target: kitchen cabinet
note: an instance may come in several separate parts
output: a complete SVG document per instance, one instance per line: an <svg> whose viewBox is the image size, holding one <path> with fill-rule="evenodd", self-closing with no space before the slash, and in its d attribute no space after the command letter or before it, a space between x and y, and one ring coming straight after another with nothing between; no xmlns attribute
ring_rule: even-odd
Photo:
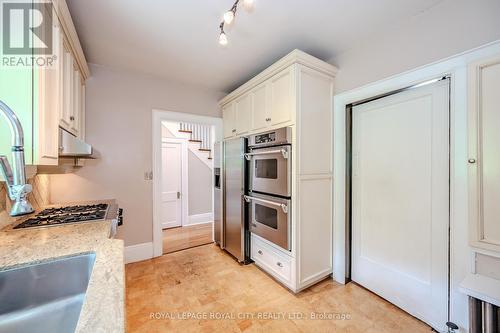
<svg viewBox="0 0 500 333"><path fill-rule="evenodd" d="M252 131L255 131L263 129L270 125L271 117L270 119L269 94L269 88L270 88L268 83L263 83L256 87L251 93L253 105L252 106Z"/></svg>
<svg viewBox="0 0 500 333"><path fill-rule="evenodd" d="M500 147L498 143L500 139L500 114L497 109L500 104L500 56L477 62L469 65L469 104L468 111L469 115L468 138L469 143L468 150L468 162L469 182L469 204L470 242L473 247L488 251L495 256L500 256L500 223L498 223L500 195Z"/></svg>
<svg viewBox="0 0 500 333"><path fill-rule="evenodd" d="M271 113L269 122L273 125L283 124L292 121L292 115L294 111L294 98L295 94L293 93L294 83L294 66L281 72L270 79L270 84L271 100L270 105Z"/></svg>
<svg viewBox="0 0 500 333"><path fill-rule="evenodd" d="M234 102L223 107L222 111L223 119L223 126L224 138L230 138L235 136L236 132L236 122L234 108Z"/></svg>
<svg viewBox="0 0 500 333"><path fill-rule="evenodd" d="M245 94L234 102L235 122L236 135L239 135L247 133L250 130L252 118L252 94Z"/></svg>
<svg viewBox="0 0 500 333"><path fill-rule="evenodd" d="M290 66L255 87L222 107L223 113L224 138L242 135L293 124L296 107L295 91L296 77L296 66Z"/></svg>
<svg viewBox="0 0 500 333"><path fill-rule="evenodd" d="M257 265L295 293L327 277L332 271L332 141L333 134L332 121L333 91L336 68L299 50L295 50L222 99L219 103L223 114L224 137L227 139L271 131L283 127L289 127L291 134L291 176L292 188L290 216L290 250L281 247L253 233L250 238L251 257Z"/></svg>
<svg viewBox="0 0 500 333"><path fill-rule="evenodd" d="M28 168L29 174L39 165L57 165L59 161L59 126L82 138L84 134L85 92L84 82L89 75L89 70L68 9L65 0L54 0L48 4L40 7L45 17L53 18L47 21L52 25L53 65L48 67L22 66L4 68L0 67L0 100L4 101L17 115L23 127L25 150L25 161L28 166L35 166ZM0 118L0 155L5 155L11 160L11 134L7 123ZM51 30L40 29L45 33ZM47 15L52 11L52 16Z"/></svg>

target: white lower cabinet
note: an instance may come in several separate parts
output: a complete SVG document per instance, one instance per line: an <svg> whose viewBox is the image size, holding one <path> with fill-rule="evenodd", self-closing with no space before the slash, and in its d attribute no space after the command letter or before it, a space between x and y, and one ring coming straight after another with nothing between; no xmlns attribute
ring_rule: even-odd
<svg viewBox="0 0 500 333"><path fill-rule="evenodd" d="M282 250L280 250L267 241L256 235L252 234L251 237L251 259L255 261L255 263L281 282L291 289L295 291L292 282L292 265L295 259Z"/></svg>

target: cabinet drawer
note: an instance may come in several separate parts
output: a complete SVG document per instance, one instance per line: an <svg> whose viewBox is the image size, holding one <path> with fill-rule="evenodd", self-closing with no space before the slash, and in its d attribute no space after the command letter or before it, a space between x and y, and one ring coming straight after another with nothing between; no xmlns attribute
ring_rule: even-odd
<svg viewBox="0 0 500 333"><path fill-rule="evenodd" d="M291 284L292 262L292 258L284 254L280 253L275 249L261 241L252 234L251 245L251 257L257 265L269 273L287 284Z"/></svg>

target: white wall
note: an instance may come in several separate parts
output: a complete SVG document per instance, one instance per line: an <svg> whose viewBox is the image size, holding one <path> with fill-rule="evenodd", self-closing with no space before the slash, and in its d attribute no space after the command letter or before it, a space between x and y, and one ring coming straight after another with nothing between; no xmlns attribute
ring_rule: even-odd
<svg viewBox="0 0 500 333"><path fill-rule="evenodd" d="M446 0L403 23L399 22L383 33L379 33L368 40L360 40L357 47L335 57L328 61L339 67L339 72L336 78L336 93L352 89L377 80L391 76L416 67L428 64L433 62L491 42L500 38L500 0ZM352 28L356 29L356 22L352 22Z"/></svg>
<svg viewBox="0 0 500 333"><path fill-rule="evenodd" d="M51 198L53 202L63 202L115 198L124 210L124 225L119 228L118 237L125 240L126 245L152 242L152 181L144 180L144 172L152 170L152 108L210 116L221 117L217 102L224 94L190 86L169 82L151 77L113 70L101 66L91 65L91 78L87 81L86 98L86 141L93 145L99 156L97 160L87 161L85 166L73 174L51 175Z"/></svg>
<svg viewBox="0 0 500 333"><path fill-rule="evenodd" d="M212 170L192 152L188 150L188 189L189 193L188 204L188 212L189 216L210 213L213 211L212 198L213 191L212 184Z"/></svg>

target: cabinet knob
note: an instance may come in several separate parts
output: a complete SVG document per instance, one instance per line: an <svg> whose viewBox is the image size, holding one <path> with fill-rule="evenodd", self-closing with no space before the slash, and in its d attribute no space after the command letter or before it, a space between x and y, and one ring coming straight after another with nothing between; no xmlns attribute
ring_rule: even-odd
<svg viewBox="0 0 500 333"><path fill-rule="evenodd" d="M279 267L283 267L283 264L281 262L277 262L277 266Z"/></svg>
<svg viewBox="0 0 500 333"><path fill-rule="evenodd" d="M232 132L235 133L236 131L236 129L233 129Z"/></svg>
<svg viewBox="0 0 500 333"><path fill-rule="evenodd" d="M476 162L476 159L472 158L470 158L469 160L468 158L468 163L473 164L477 163Z"/></svg>
<svg viewBox="0 0 500 333"><path fill-rule="evenodd" d="M265 119L267 122L271 121L271 118L267 118Z"/></svg>
<svg viewBox="0 0 500 333"><path fill-rule="evenodd" d="M258 250L258 254L262 255L264 253L260 250Z"/></svg>
<svg viewBox="0 0 500 333"><path fill-rule="evenodd" d="M75 117L74 116L70 116L70 120L73 121L75 120Z"/></svg>

